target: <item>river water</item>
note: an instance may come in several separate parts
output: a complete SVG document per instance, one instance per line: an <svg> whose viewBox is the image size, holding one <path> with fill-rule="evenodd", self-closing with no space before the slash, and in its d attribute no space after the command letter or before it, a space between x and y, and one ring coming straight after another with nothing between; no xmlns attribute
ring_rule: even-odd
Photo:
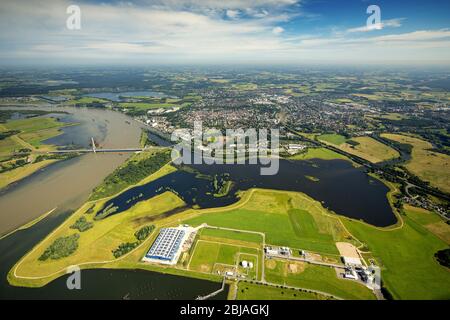
<svg viewBox="0 0 450 320"><path fill-rule="evenodd" d="M194 299L200 295L206 295L220 288L221 284L208 281L137 270L82 270L82 290L68 290L66 284L66 276L58 278L42 288L22 288L9 285L7 275L14 264L62 222L75 210L85 202L91 190L118 166L126 160L129 154L87 154L76 158L53 164L9 187L0 194L0 234L8 232L56 207L56 211L40 222L25 230L18 231L0 240L0 299ZM52 114L62 121L79 123L80 125L64 128L64 134L46 141L56 145L75 145L88 148L91 136L104 148L139 147L139 141L141 124L120 113L106 110L78 108L57 108L49 106L37 108L46 111L64 111L70 114ZM214 298L225 299L228 291L227 286L224 291Z"/></svg>
<svg viewBox="0 0 450 320"><path fill-rule="evenodd" d="M12 185L0 193L0 235L10 231L57 207L68 204L81 205L95 186L99 184L106 176L127 159L130 154L87 154L66 161L55 163ZM39 107L40 110L51 111L64 111L70 114L53 114L62 121L79 123L79 125L63 128L64 133L47 141L47 143L63 146L72 144L89 149L91 136L104 148L128 148L139 147L140 128L141 124L120 113L107 110L76 108Z"/></svg>

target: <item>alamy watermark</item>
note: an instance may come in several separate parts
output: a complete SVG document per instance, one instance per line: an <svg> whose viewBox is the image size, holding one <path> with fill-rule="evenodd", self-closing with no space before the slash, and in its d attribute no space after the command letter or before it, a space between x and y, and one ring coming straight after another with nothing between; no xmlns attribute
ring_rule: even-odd
<svg viewBox="0 0 450 320"><path fill-rule="evenodd" d="M67 7L66 12L69 16L66 21L66 26L68 30L80 30L81 28L81 10L79 6L77 5L71 5Z"/></svg>
<svg viewBox="0 0 450 320"><path fill-rule="evenodd" d="M81 290L81 271L79 267L80 266L73 265L75 266L69 266L66 271L66 274L72 274L67 278L66 285L69 290Z"/></svg>
<svg viewBox="0 0 450 320"><path fill-rule="evenodd" d="M383 29L383 25L381 19L381 8L377 5L370 5L367 9L367 14L371 14L370 15L367 20L366 25L367 23L367 29L370 30L379 30Z"/></svg>
<svg viewBox="0 0 450 320"><path fill-rule="evenodd" d="M177 129L172 133L171 140L177 143L172 150L172 159L175 164L205 164L209 165L216 164L261 164L260 175L276 175L279 170L279 129L226 129L225 135L218 129L209 129L203 130L202 122L195 121L193 130L185 129Z"/></svg>

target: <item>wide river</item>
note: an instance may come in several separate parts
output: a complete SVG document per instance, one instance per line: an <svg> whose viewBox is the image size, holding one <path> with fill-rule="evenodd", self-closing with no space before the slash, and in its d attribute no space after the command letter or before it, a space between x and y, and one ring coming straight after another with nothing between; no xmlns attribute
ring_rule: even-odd
<svg viewBox="0 0 450 320"><path fill-rule="evenodd" d="M217 290L221 285L215 282L161 274L153 272L133 270L86 270L82 272L82 290L68 290L66 284L66 276L58 278L42 288L22 288L9 285L6 276L14 264L55 228L77 208L85 202L92 189L117 167L127 159L127 154L89 154L54 164L24 179L0 193L0 234L4 234L56 207L56 212L28 229L18 231L0 240L0 299L194 299L200 295L205 295ZM56 145L67 145L72 144L89 148L91 136L104 148L123 148L138 147L141 129L141 124L120 113L106 110L77 108L58 108L49 106L36 109L48 111L65 111L70 114L52 114L63 121L80 123L79 125L65 128L63 134L47 141ZM228 287L215 299L226 299ZM151 136L157 143L160 139L155 136ZM27 106L27 110L33 109Z"/></svg>
<svg viewBox="0 0 450 320"><path fill-rule="evenodd" d="M128 270L87 270L82 273L83 289L75 291L66 290L65 277L59 278L42 288L34 289L11 287L6 278L8 272L16 262L86 200L92 189L117 167L127 159L127 154L89 154L51 165L11 186L0 194L0 234L4 234L56 207L55 213L28 229L16 232L0 241L0 298L72 298L191 299L217 290L220 285L214 282L164 275L158 273ZM190 171L178 171L146 185L133 188L111 200L119 209L118 214L134 203L131 199L141 193L146 200L165 190L174 190L190 205L199 205L203 207L224 206L237 201L236 192L254 187L304 192L339 214L358 219L380 226L392 225L397 221L385 196L389 189L380 182L369 177L363 168L355 168L348 162L340 160L332 161L280 161L280 172L277 176L261 177L257 166L193 166L200 172L210 176L227 174L235 182L228 195L221 198L214 198L213 182ZM123 114L107 110L74 108L58 108L49 106L38 109L49 111L65 111L69 114L54 114L63 121L76 122L80 125L64 128L64 134L47 141L57 145L74 145L88 147L92 136L103 148L123 148L138 147L142 125ZM226 290L215 298L226 298ZM308 176L316 177L319 181L311 181ZM151 136L157 143L159 138Z"/></svg>
<svg viewBox="0 0 450 320"><path fill-rule="evenodd" d="M94 187L100 183L106 176L127 159L130 154L87 154L76 158L51 165L13 185L0 193L0 235L8 232L55 208L61 209L74 208L82 204ZM48 143L65 146L72 144L89 148L91 136L104 148L126 148L139 147L140 127L139 123L120 113L106 110L79 108L71 108L39 107L40 110L50 111L54 110L70 112L67 114L53 114L63 121L80 123L80 125L63 128L64 134L48 140ZM29 107L25 109L33 109Z"/></svg>

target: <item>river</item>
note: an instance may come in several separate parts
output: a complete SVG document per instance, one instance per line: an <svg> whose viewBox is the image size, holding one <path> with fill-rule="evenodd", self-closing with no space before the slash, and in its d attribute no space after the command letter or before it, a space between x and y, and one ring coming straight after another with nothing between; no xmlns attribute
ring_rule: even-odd
<svg viewBox="0 0 450 320"><path fill-rule="evenodd" d="M74 207L80 206L87 198L92 189L117 167L126 160L129 154L87 154L69 160L56 163L49 166L12 185L0 193L0 234L4 234L57 207L70 204ZM69 114L52 114L65 122L72 122L79 123L79 125L62 128L63 134L48 140L47 143L63 146L72 144L89 148L91 136L104 148L128 148L139 147L139 139L142 125L123 114L108 110L64 107L39 107L38 109L48 111L65 111Z"/></svg>
<svg viewBox="0 0 450 320"><path fill-rule="evenodd" d="M127 159L128 154L87 154L76 158L53 164L41 170L9 187L0 194L0 234L14 229L56 207L55 212L30 228L18 231L0 240L0 299L194 299L200 295L206 295L220 288L221 283L137 270L82 270L82 290L68 290L66 284L66 276L58 278L42 288L22 288L9 285L7 275L14 264L63 221L75 210L85 202L92 189L117 167ZM91 136L104 148L138 147L142 125L123 114L107 110L48 106L36 109L48 111L65 111L69 114L52 114L62 121L79 123L79 125L63 128L63 134L46 142L61 146L71 144L88 147ZM218 299L226 299L228 286L224 291L214 298ZM156 140L157 136L149 135ZM27 106L27 110L34 109Z"/></svg>

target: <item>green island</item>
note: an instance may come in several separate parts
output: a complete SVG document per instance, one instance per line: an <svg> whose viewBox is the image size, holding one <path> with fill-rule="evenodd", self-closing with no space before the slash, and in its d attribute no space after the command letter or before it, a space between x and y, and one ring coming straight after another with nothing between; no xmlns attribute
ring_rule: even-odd
<svg viewBox="0 0 450 320"><path fill-rule="evenodd" d="M171 157L171 151L166 148L155 148L150 151L142 152L134 155L125 163L108 176L99 186L95 188L90 197L90 200L96 200L114 195L128 187L139 182L151 174L155 172L170 161Z"/></svg>

